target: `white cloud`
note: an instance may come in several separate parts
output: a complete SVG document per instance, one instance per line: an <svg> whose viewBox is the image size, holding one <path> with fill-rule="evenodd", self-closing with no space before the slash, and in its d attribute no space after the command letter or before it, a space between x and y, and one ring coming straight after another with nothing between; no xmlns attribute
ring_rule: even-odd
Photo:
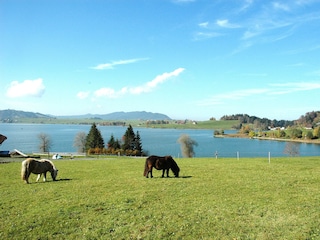
<svg viewBox="0 0 320 240"><path fill-rule="evenodd" d="M210 22L203 22L199 24L198 23L199 27L203 28L207 28L209 23Z"/></svg>
<svg viewBox="0 0 320 240"><path fill-rule="evenodd" d="M208 39L222 36L223 34L215 32L198 32L194 34L194 36L193 40L196 41L204 40Z"/></svg>
<svg viewBox="0 0 320 240"><path fill-rule="evenodd" d="M236 24L231 24L228 19L225 19L221 20L217 20L216 23L219 27L228 28L239 28L240 26Z"/></svg>
<svg viewBox="0 0 320 240"><path fill-rule="evenodd" d="M157 87L157 85L161 84L169 79L173 77L175 77L182 73L185 69L183 68L179 68L169 73L164 73L155 77L154 79L146 83L145 85L137 87L130 89L130 92L135 94L139 94L145 92L149 92L153 90L153 89Z"/></svg>
<svg viewBox="0 0 320 240"><path fill-rule="evenodd" d="M97 90L94 92L94 96L98 98L100 97L115 98L120 97L129 93L135 95L136 95L153 91L157 86L172 78L172 77L176 77L182 73L185 69L183 68L179 68L169 73L167 73L167 72L157 76L152 80L140 86L132 87L124 87L117 91L112 88L101 88Z"/></svg>
<svg viewBox="0 0 320 240"><path fill-rule="evenodd" d="M91 68L97 70L112 69L115 67L113 66L120 65L129 64L134 63L140 61L147 60L150 58L137 58L133 59L121 60L111 62L111 63L98 64L97 66Z"/></svg>
<svg viewBox="0 0 320 240"><path fill-rule="evenodd" d="M112 98L116 97L116 93L114 89L110 88L101 88L99 89L94 92L94 96L97 97L108 97Z"/></svg>
<svg viewBox="0 0 320 240"><path fill-rule="evenodd" d="M79 99L85 99L89 96L90 92L84 92L82 91L78 93L77 96Z"/></svg>
<svg viewBox="0 0 320 240"><path fill-rule="evenodd" d="M215 95L207 99L202 100L198 102L198 105L203 106L217 105L226 104L227 101L231 100L235 101L235 100L239 101L239 100L253 96L269 95L281 95L288 94L300 91L308 91L320 89L320 82L291 82L287 83L283 83L269 84L269 87L265 88L255 89L245 89L233 91Z"/></svg>
<svg viewBox="0 0 320 240"><path fill-rule="evenodd" d="M238 12L243 12L248 10L246 9L249 9L252 5L254 2L253 0L245 0L243 5L239 10Z"/></svg>
<svg viewBox="0 0 320 240"><path fill-rule="evenodd" d="M277 2L273 2L272 4L274 8L275 9L277 10L290 11L290 7L288 5Z"/></svg>
<svg viewBox="0 0 320 240"><path fill-rule="evenodd" d="M216 105L224 104L226 100L240 100L240 99L254 95L265 93L269 90L264 88L262 89L250 89L238 90L221 94L216 95L211 97L211 98L198 102L198 104L201 106Z"/></svg>
<svg viewBox="0 0 320 240"><path fill-rule="evenodd" d="M7 91L6 95L11 98L26 97L40 97L44 94L45 88L42 78L37 78L39 79L31 80L26 80L20 83L17 81L12 81Z"/></svg>
<svg viewBox="0 0 320 240"><path fill-rule="evenodd" d="M313 90L320 89L320 82L288 82L290 83L271 84L269 85L275 88L271 90L271 93L269 94L278 95L287 94L300 91L308 91Z"/></svg>

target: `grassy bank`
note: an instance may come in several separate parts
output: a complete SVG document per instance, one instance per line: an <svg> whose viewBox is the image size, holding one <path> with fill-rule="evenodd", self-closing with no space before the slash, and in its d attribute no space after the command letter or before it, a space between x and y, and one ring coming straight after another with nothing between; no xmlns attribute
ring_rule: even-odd
<svg viewBox="0 0 320 240"><path fill-rule="evenodd" d="M319 189L320 175L320 157L288 158L272 158L270 165L267 159L258 158L252 159L216 159L210 158L176 159L181 169L181 178L160 178L162 172L156 171L153 179L147 179L142 176L144 163L144 159L134 158L118 157L95 160L56 160L54 163L59 170L58 181L52 182L50 176L48 182L35 183L36 174L30 180L31 184L27 185L20 178L20 162L13 162L0 165L1 172L0 179L1 196L0 201L0 239L181 239L320 239L319 215L320 211L320 193Z"/></svg>
<svg viewBox="0 0 320 240"><path fill-rule="evenodd" d="M124 122L128 126L130 123L134 127L160 128L181 129L216 129L221 130L232 129L233 126L238 124L240 122L236 120L207 121L200 121L196 122L196 124L192 121L180 122L174 120L170 120L168 124L151 124L146 121L140 120L142 121L136 120L119 120L111 121L113 120L91 119L58 119L54 118L50 119L44 118L21 118L16 123L39 124L91 124L93 123L107 125L111 125L115 122Z"/></svg>

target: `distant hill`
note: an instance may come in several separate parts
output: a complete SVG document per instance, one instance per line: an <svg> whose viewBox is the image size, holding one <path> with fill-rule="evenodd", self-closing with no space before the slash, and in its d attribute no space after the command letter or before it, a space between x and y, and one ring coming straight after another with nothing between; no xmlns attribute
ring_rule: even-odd
<svg viewBox="0 0 320 240"><path fill-rule="evenodd" d="M20 119L25 118L45 118L50 119L54 118L61 119L91 119L114 120L171 120L171 118L164 114L159 113L155 113L143 111L123 112L117 112L106 114L88 114L84 115L64 116L57 116L47 115L39 113L20 111L7 109L9 110L0 110L0 122L15 122Z"/></svg>
<svg viewBox="0 0 320 240"><path fill-rule="evenodd" d="M18 119L25 118L52 118L52 116L47 115L39 113L29 112L14 110L9 109L7 110L0 110L0 121L3 122L12 122Z"/></svg>
<svg viewBox="0 0 320 240"><path fill-rule="evenodd" d="M57 118L66 118L70 119L74 118L81 119L92 119L94 118L106 120L171 120L171 118L164 114L159 113L155 113L143 111L135 111L131 112L115 112L107 114L91 114L72 116L57 116Z"/></svg>

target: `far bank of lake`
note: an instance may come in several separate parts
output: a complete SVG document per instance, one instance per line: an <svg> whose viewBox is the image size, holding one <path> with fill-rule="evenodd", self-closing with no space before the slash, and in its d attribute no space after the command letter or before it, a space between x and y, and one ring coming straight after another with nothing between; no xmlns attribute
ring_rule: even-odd
<svg viewBox="0 0 320 240"><path fill-rule="evenodd" d="M320 139L302 139L304 138L298 139L278 138L270 137L252 137L252 138L245 134L226 134L222 135L216 135L213 137L220 138L244 138L262 140L275 141L292 142L298 143L315 144L320 144Z"/></svg>

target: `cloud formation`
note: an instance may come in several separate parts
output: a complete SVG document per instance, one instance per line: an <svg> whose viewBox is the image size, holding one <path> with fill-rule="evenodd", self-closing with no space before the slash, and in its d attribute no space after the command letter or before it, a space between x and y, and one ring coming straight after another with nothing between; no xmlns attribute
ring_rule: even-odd
<svg viewBox="0 0 320 240"><path fill-rule="evenodd" d="M319 13L316 9L307 13L304 9L308 7L316 1L311 0L281 1L273 1L262 4L253 0L245 0L228 11L228 14L221 15L219 18L213 19L211 15L203 16L201 20L197 25L198 29L194 36L194 40L207 40L219 36L231 36L235 39L239 40L238 46L233 50L233 54L244 50L256 44L265 44L285 39L293 35L306 24L319 21L320 17ZM213 6L225 4L223 1Z"/></svg>
<svg viewBox="0 0 320 240"><path fill-rule="evenodd" d="M129 64L141 61L147 60L150 58L136 58L134 59L121 60L110 62L112 63L105 63L96 65L98 66L92 67L91 67L92 69L99 70L112 69L116 66L118 65L122 65Z"/></svg>
<svg viewBox="0 0 320 240"><path fill-rule="evenodd" d="M203 106L220 105L225 104L229 100L239 100L257 95L262 95L262 94L271 96L272 95L281 95L288 94L300 91L308 91L320 89L320 82L290 82L288 83L282 83L270 84L268 88L249 89L245 89L233 91L215 95L207 99L198 102L198 105Z"/></svg>
<svg viewBox="0 0 320 240"><path fill-rule="evenodd" d="M91 92L88 92L82 91L78 93L77 96L79 99L84 99L88 97L90 93Z"/></svg>
<svg viewBox="0 0 320 240"><path fill-rule="evenodd" d="M219 27L226 28L240 28L240 25L236 24L234 24L230 23L228 19L224 19L222 20L217 20L216 23Z"/></svg>
<svg viewBox="0 0 320 240"><path fill-rule="evenodd" d="M117 91L115 89L107 87L104 87L97 90L93 93L95 98L105 97L108 98L117 98L122 96L126 94L138 95L143 93L147 93L153 91L158 85L162 84L171 78L179 76L185 69L183 68L178 68L171 72L166 72L162 74L157 76L152 80L144 84L139 86L131 87L126 86ZM78 98L83 99L88 97L90 93L86 92L79 92L77 95Z"/></svg>
<svg viewBox="0 0 320 240"><path fill-rule="evenodd" d="M17 81L12 81L6 93L7 97L11 98L28 97L40 97L44 94L45 90L45 86L44 86L42 78L37 78L39 79L31 80L26 80L20 83Z"/></svg>

